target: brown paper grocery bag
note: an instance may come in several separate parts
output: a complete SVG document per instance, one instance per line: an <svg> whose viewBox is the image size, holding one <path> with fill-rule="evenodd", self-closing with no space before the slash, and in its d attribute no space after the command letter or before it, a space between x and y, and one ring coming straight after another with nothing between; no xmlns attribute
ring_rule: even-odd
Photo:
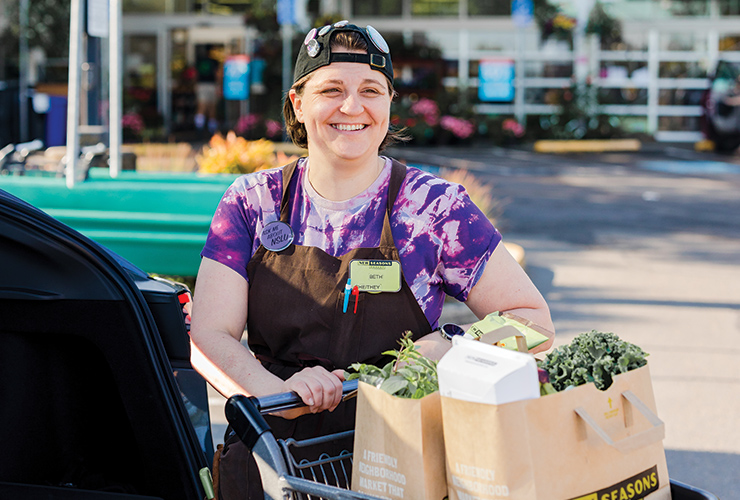
<svg viewBox="0 0 740 500"><path fill-rule="evenodd" d="M418 400L395 397L368 384L359 382L353 458L352 490L386 498L409 500L441 500L447 496L445 469L445 459L440 398L438 391Z"/></svg>
<svg viewBox="0 0 740 500"><path fill-rule="evenodd" d="M601 392L593 383L538 398L499 405L487 405L441 397L442 405L450 500L470 500L508 498L520 500L603 500L670 499L670 487L663 444L664 424L657 416L648 366L615 376L612 386Z"/></svg>

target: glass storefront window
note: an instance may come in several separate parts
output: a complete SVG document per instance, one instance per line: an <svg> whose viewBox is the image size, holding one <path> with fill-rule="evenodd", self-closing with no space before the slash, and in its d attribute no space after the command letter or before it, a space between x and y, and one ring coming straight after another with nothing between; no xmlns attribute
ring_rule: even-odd
<svg viewBox="0 0 740 500"><path fill-rule="evenodd" d="M720 15L725 16L736 16L740 15L740 0L719 0L719 5Z"/></svg>
<svg viewBox="0 0 740 500"><path fill-rule="evenodd" d="M624 47L617 47L616 50L629 50L646 51L648 48L648 35L646 32L642 31L637 32L624 30L622 34L623 43Z"/></svg>
<svg viewBox="0 0 740 500"><path fill-rule="evenodd" d="M726 35L720 38L719 45L719 51L740 51L740 34L736 34L734 35Z"/></svg>
<svg viewBox="0 0 740 500"><path fill-rule="evenodd" d="M566 61L555 61L551 62L533 61L526 61L524 64L524 76L527 78L538 78L542 77L549 78L570 78L573 74L573 70L574 70L572 62Z"/></svg>
<svg viewBox="0 0 740 500"><path fill-rule="evenodd" d="M193 128L196 105L195 87L197 74L194 65L188 59L188 32L184 29L172 29L170 33L171 55L170 73L171 81L171 127L173 131L182 130L189 130Z"/></svg>
<svg viewBox="0 0 740 500"><path fill-rule="evenodd" d="M468 0L468 12L469 16L511 16L511 4L508 2L503 2L499 0Z"/></svg>
<svg viewBox="0 0 740 500"><path fill-rule="evenodd" d="M411 13L415 16L457 16L459 13L459 0L411 0Z"/></svg>
<svg viewBox="0 0 740 500"><path fill-rule="evenodd" d="M707 38L705 34L701 34L694 32L678 32L674 33L663 33L660 37L660 50L667 51L692 51L705 52L707 49Z"/></svg>
<svg viewBox="0 0 740 500"><path fill-rule="evenodd" d="M598 103L602 105L647 105L647 89L643 88L626 88L603 88L599 89L598 98Z"/></svg>
<svg viewBox="0 0 740 500"><path fill-rule="evenodd" d="M142 13L165 13L188 12L189 0L123 0L122 7L123 14Z"/></svg>
<svg viewBox="0 0 740 500"><path fill-rule="evenodd" d="M454 31L435 31L424 34L426 35L426 39L430 45L441 49L444 54L450 52L457 52L460 48L459 40L460 41L458 32Z"/></svg>
<svg viewBox="0 0 740 500"><path fill-rule="evenodd" d="M661 62L659 66L659 78L704 78L707 76L705 67L698 62Z"/></svg>
<svg viewBox="0 0 740 500"><path fill-rule="evenodd" d="M616 14L622 20L628 19L633 20L649 20L662 19L674 17L685 17L689 16L706 17L709 15L709 6L710 0L624 0L611 3L615 7L609 12Z"/></svg>
<svg viewBox="0 0 740 500"><path fill-rule="evenodd" d="M662 89L659 93L659 105L701 105L701 100L704 93L704 89Z"/></svg>
<svg viewBox="0 0 740 500"><path fill-rule="evenodd" d="M469 45L472 51L494 51L496 52L514 50L515 48L515 38L511 32L504 33L487 31L488 32L481 32L471 31L469 34Z"/></svg>
<svg viewBox="0 0 740 500"><path fill-rule="evenodd" d="M398 0L352 0L352 10L353 16L401 16L402 12L402 2Z"/></svg>
<svg viewBox="0 0 740 500"><path fill-rule="evenodd" d="M245 1L233 0L178 0L181 1L189 1L192 5L191 11L205 13L213 15L225 15L242 14L250 10L253 5L249 2Z"/></svg>
<svg viewBox="0 0 740 500"><path fill-rule="evenodd" d="M691 116L686 117L672 116L662 116L658 118L658 129L661 131L680 131L699 130L701 129L700 118Z"/></svg>
<svg viewBox="0 0 740 500"><path fill-rule="evenodd" d="M156 64L157 52L157 41L155 35L129 35L124 37L124 55L123 107L125 113L132 112L138 114L144 122L145 127L155 127L161 125L161 117L158 112L157 99L157 68Z"/></svg>

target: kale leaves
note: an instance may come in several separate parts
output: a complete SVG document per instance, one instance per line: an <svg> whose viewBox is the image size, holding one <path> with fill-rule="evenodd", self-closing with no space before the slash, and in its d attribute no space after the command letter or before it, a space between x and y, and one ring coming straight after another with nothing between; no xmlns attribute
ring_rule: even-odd
<svg viewBox="0 0 740 500"><path fill-rule="evenodd" d="M594 382L598 389L605 390L611 385L613 376L645 365L648 354L639 347L623 340L613 333L605 333L592 330L591 332L580 334L569 344L557 348L547 355L543 361L538 362L538 366L548 372L550 382L557 391L562 391L569 387Z"/></svg>

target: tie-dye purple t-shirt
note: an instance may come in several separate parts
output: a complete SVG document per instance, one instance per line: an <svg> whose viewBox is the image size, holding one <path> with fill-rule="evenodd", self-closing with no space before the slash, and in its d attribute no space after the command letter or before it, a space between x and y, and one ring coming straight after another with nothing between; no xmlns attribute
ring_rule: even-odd
<svg viewBox="0 0 740 500"><path fill-rule="evenodd" d="M463 302L479 278L491 254L501 239L499 232L470 199L462 186L452 183L413 167L407 167L407 174L398 194L391 219L391 230L395 244L399 251L403 274L431 326L436 328L446 293ZM387 198L387 188L391 172L391 161L387 159L383 171L366 191L346 201L335 202L322 198L306 180L308 161L300 160L296 169L297 182L292 182L290 223L295 235L294 244L317 247L337 258L356 248L375 247L379 244ZM202 255L226 265L247 279L246 265L261 244L259 235L266 224L279 219L282 190L282 167L240 176L226 191L215 213Z"/></svg>

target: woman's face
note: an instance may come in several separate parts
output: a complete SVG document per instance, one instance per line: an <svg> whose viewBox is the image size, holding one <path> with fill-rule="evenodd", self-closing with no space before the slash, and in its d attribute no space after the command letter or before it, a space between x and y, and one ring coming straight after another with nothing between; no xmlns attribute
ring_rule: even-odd
<svg viewBox="0 0 740 500"><path fill-rule="evenodd" d="M304 124L307 133L309 153L320 150L322 154L345 160L369 160L377 156L379 147L388 132L391 101L391 97L385 76L381 72L371 69L368 64L336 62L315 70L305 84L303 94L299 96L292 89L289 95L294 107L297 120Z"/></svg>

